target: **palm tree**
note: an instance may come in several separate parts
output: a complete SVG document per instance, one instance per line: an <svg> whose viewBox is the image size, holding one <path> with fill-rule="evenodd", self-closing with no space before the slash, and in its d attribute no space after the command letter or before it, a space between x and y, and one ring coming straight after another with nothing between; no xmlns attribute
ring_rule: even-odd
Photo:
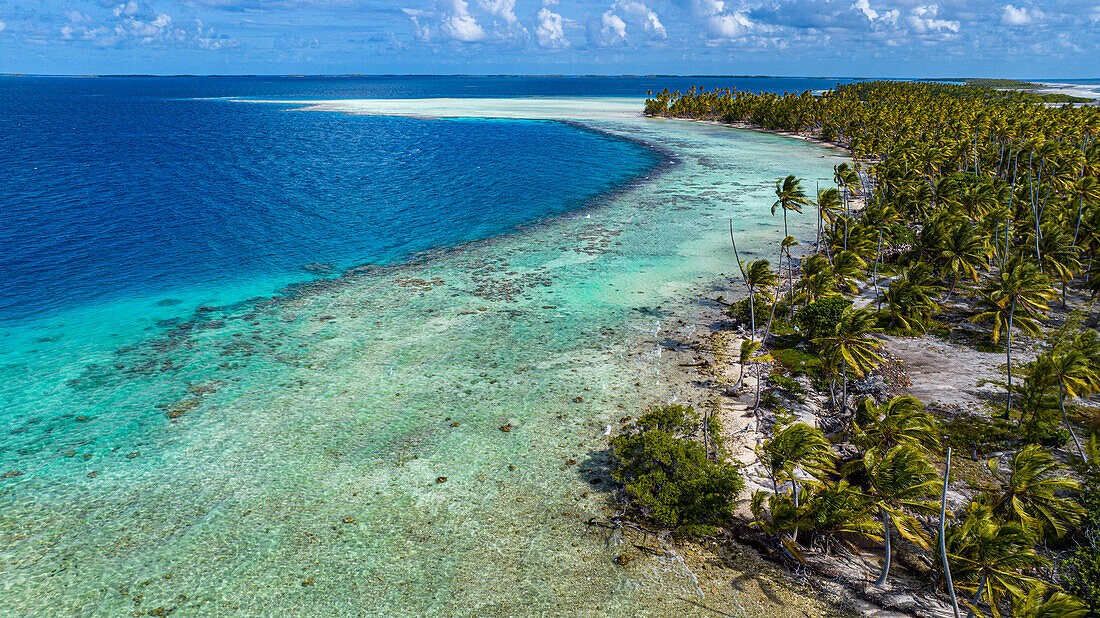
<svg viewBox="0 0 1100 618"><path fill-rule="evenodd" d="M845 250L835 255L832 267L832 273L838 288L849 294L855 294L859 292L859 287L858 283L866 279L867 262L854 252Z"/></svg>
<svg viewBox="0 0 1100 618"><path fill-rule="evenodd" d="M1070 200L1076 197L1078 205L1074 229L1073 244L1077 244L1077 238L1082 216L1083 208L1086 201L1091 202L1100 202L1100 182L1096 177L1090 176L1085 176L1078 179L1070 193Z"/></svg>
<svg viewBox="0 0 1100 618"><path fill-rule="evenodd" d="M1017 522L1000 522L987 505L973 502L967 508L967 518L961 523L950 527L946 539L951 571L959 588L974 593L969 603L968 618L973 616L979 602L984 599L993 615L999 617L999 601L1006 596L1015 599L1024 595L1027 590L1039 584L1034 578L1023 575L1022 571L1044 565L1046 561L1034 551L1031 535Z"/></svg>
<svg viewBox="0 0 1100 618"><path fill-rule="evenodd" d="M1082 267L1078 257L1078 249L1067 232L1063 231L1061 227L1047 223L1041 226L1042 235L1038 243L1040 250L1041 260L1040 265L1043 272L1053 279L1060 281L1062 285L1062 306L1066 307L1066 283L1073 280L1074 276Z"/></svg>
<svg viewBox="0 0 1100 618"><path fill-rule="evenodd" d="M777 180L775 194L778 198L771 208L771 215L775 214L777 208L782 208L784 220L784 237L788 236L786 214L789 209L801 213L801 207L810 202L800 183L802 179L789 175L785 178Z"/></svg>
<svg viewBox="0 0 1100 618"><path fill-rule="evenodd" d="M818 191L817 205L820 218L825 220L830 226L834 226L837 218L845 212L845 207L839 192L836 188L825 189ZM820 237L818 241L820 244Z"/></svg>
<svg viewBox="0 0 1100 618"><path fill-rule="evenodd" d="M735 392L739 390L743 381L746 366L752 360L752 356L761 345L760 342L756 342L751 340L742 340L739 352L739 376L733 388Z"/></svg>
<svg viewBox="0 0 1100 618"><path fill-rule="evenodd" d="M1090 613L1088 606L1078 597L1056 590L1047 598L1049 590L1046 586L1036 585L1027 594L1017 599L1013 605L1013 618L1086 618Z"/></svg>
<svg viewBox="0 0 1100 618"><path fill-rule="evenodd" d="M993 321L991 339L995 344L999 341L1002 331L1007 335L1006 351L1008 382L1008 400L1006 406L1005 419L1010 415L1012 386L1011 365L1012 329L1014 325L1028 334L1039 334L1039 324L1035 317L1038 312L1049 310L1047 302L1056 297L1048 279L1031 263L1016 256L985 287L979 305L984 311L970 319L974 323Z"/></svg>
<svg viewBox="0 0 1100 618"><path fill-rule="evenodd" d="M820 254L814 254L804 259L802 263L802 272L798 287L801 291L800 298L809 302L815 301L825 297L838 294L835 281L828 260Z"/></svg>
<svg viewBox="0 0 1100 618"><path fill-rule="evenodd" d="M894 398L881 406L876 406L872 398L864 398L857 406L853 426L852 443L865 452L876 451L881 454L900 444L907 444L928 454L938 454L940 450L940 428L933 415L924 410L923 404L914 397L902 395Z"/></svg>
<svg viewBox="0 0 1100 618"><path fill-rule="evenodd" d="M789 294L793 300L794 290L793 277L792 258L790 250L791 247L800 245L794 237L795 236L787 235L781 242L781 252L787 256L788 268Z"/></svg>
<svg viewBox="0 0 1100 618"><path fill-rule="evenodd" d="M777 433L774 438L765 442L761 447L764 454L764 462L771 476L774 492L779 494L779 479L792 482L796 505L798 489L797 480L794 474L797 467L816 479L823 480L833 469L836 455L821 430L801 422L790 425Z"/></svg>
<svg viewBox="0 0 1100 618"><path fill-rule="evenodd" d="M887 305L886 313L892 326L923 335L933 314L940 309L935 299L941 288L933 277L929 265L919 262L902 272L901 276L892 281L884 294L879 298L880 302L885 300Z"/></svg>
<svg viewBox="0 0 1100 618"><path fill-rule="evenodd" d="M942 238L942 244L939 249L938 262L942 272L951 276L952 283L945 300L950 298L959 280L965 278L975 282L979 279L977 271L985 261L985 244L984 239L980 234L975 234L973 228L968 225L957 225Z"/></svg>
<svg viewBox="0 0 1100 618"><path fill-rule="evenodd" d="M858 377L863 377L866 372L878 366L882 359L876 351L884 342L871 334L881 331L875 326L876 320L873 311L865 308L855 309L849 307L841 314L834 331L830 334L813 340L834 367L839 367L843 382L842 391L842 413L847 413L847 373L850 368Z"/></svg>
<svg viewBox="0 0 1100 618"><path fill-rule="evenodd" d="M902 537L925 549L930 549L930 544L920 524L910 513L921 515L932 515L938 513L938 503L930 498L939 494L941 487L938 473L919 450L908 444L902 444L892 448L884 454L877 451L870 451L864 455L863 467L867 470L867 494L878 509L884 529L885 559L883 569L875 585L882 586L887 582L891 560L890 530L892 524Z"/></svg>
<svg viewBox="0 0 1100 618"><path fill-rule="evenodd" d="M1067 416L1064 400L1067 394L1072 397L1078 397L1086 395L1096 390L1098 378L1095 367L1083 352L1073 347L1061 346L1049 352L1047 356L1048 362L1044 364L1049 372L1049 376L1058 385L1058 398L1063 420L1074 441L1079 456L1084 457L1081 443Z"/></svg>
<svg viewBox="0 0 1100 618"><path fill-rule="evenodd" d="M990 460L988 464L990 470L999 482L999 486L984 498L988 503L993 512L1021 525L1039 535L1045 530L1051 530L1060 538L1068 529L1079 524L1083 513L1082 507L1072 499L1058 497L1057 493L1080 491L1080 484L1064 475L1065 468L1038 445L1032 444L1018 451L1011 461L1008 476L1002 474L995 460Z"/></svg>
<svg viewBox="0 0 1100 618"><path fill-rule="evenodd" d="M755 298L757 290L763 291L778 283L778 275L771 270L769 261L765 258L752 261L746 261L743 265L745 283L748 289L750 310L750 340L755 340Z"/></svg>
<svg viewBox="0 0 1100 618"><path fill-rule="evenodd" d="M882 526L872 502L858 488L853 486L844 478L834 483L827 482L808 487L804 494L805 505L802 518L815 534L825 534L827 538L845 543L854 550L853 544L844 539L853 536L873 541L882 541ZM826 542L826 552L830 544Z"/></svg>

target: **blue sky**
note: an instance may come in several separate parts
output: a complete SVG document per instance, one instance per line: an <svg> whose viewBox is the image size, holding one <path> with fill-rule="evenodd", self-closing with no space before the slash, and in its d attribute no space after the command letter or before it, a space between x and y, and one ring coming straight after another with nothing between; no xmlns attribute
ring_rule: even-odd
<svg viewBox="0 0 1100 618"><path fill-rule="evenodd" d="M1100 0L995 1L981 0L176 0L0 0L0 72L67 74L106 73L330 73L745 74L924 77L973 76L1075 78L1100 78Z"/></svg>

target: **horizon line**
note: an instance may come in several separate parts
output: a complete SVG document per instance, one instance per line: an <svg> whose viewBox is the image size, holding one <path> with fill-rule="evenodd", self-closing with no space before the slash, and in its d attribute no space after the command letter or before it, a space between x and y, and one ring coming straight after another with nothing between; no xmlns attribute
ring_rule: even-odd
<svg viewBox="0 0 1100 618"><path fill-rule="evenodd" d="M530 78L706 78L779 79L826 79L933 81L961 81L969 79L1006 79L1022 81L1035 80L1100 80L1100 77L993 78L971 76L935 76L913 77L877 76L796 75L732 74L593 74L589 73L573 74L549 73L383 73L376 74L362 73L309 74L293 73L282 74L278 73L208 73L101 73L79 74L19 73L0 73L0 77L63 78L246 78L389 78L397 77L448 78L494 78L507 77Z"/></svg>

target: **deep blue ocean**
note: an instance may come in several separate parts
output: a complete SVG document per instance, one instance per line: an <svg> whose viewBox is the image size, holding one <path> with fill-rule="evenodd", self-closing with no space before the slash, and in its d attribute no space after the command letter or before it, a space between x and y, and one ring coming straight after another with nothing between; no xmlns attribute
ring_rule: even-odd
<svg viewBox="0 0 1100 618"><path fill-rule="evenodd" d="M561 95L645 96L648 89L727 86L779 92L833 87L839 80L751 78L355 77L336 78L208 77L38 78L0 77L0 246L0 320L11 321L120 297L146 296L190 286L214 288L253 278L295 279L358 264L394 262L418 251L487 237L578 207L654 168L659 155L636 144L563 123L491 120L432 120L290 112L277 105L242 105L218 97L277 99L395 98Z"/></svg>

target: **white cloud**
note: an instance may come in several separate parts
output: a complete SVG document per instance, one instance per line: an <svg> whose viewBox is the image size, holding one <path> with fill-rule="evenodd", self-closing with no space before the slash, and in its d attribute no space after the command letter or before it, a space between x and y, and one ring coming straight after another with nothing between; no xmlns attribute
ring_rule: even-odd
<svg viewBox="0 0 1100 618"><path fill-rule="evenodd" d="M415 37L424 41L439 40L450 40L464 42L475 42L485 40L486 32L470 12L468 3L464 0L444 0L434 11L403 8L403 12L408 15L413 24Z"/></svg>
<svg viewBox="0 0 1100 618"><path fill-rule="evenodd" d="M622 46L627 44L626 25L623 19L613 13L609 10L604 12L599 18L591 21L588 28L589 42L595 46L602 47Z"/></svg>
<svg viewBox="0 0 1100 618"><path fill-rule="evenodd" d="M911 30L919 34L948 31L956 34L960 29L960 22L951 20L937 19L938 5L932 3L931 5L919 6L912 9L910 14L906 18L906 22Z"/></svg>
<svg viewBox="0 0 1100 618"><path fill-rule="evenodd" d="M641 2L619 0L613 6L612 10L622 14L626 20L639 25L646 34L655 39L664 39L668 35L665 27L660 21L657 13Z"/></svg>
<svg viewBox="0 0 1100 618"><path fill-rule="evenodd" d="M868 0L859 0L851 7L861 11L866 16L868 20L873 21L877 19L879 15L878 12L871 8Z"/></svg>
<svg viewBox="0 0 1100 618"><path fill-rule="evenodd" d="M1001 18L1002 23L1012 26L1022 26L1030 24L1036 21L1041 20L1044 16L1042 12L1036 9L1029 9L1025 7L1018 8L1010 4L1004 6Z"/></svg>
<svg viewBox="0 0 1100 618"><path fill-rule="evenodd" d="M488 14L495 16L501 19L508 25L513 25L519 23L514 11L516 0L478 0L479 7Z"/></svg>
<svg viewBox="0 0 1100 618"><path fill-rule="evenodd" d="M535 33L537 42L541 47L548 48L569 48L569 42L565 37L563 29L563 20L561 15L553 12L545 6L539 10L536 19Z"/></svg>
<svg viewBox="0 0 1100 618"><path fill-rule="evenodd" d="M130 0L128 3L120 4L113 8L112 12L116 17L127 16L135 16L140 10L138 5L134 0Z"/></svg>
<svg viewBox="0 0 1100 618"><path fill-rule="evenodd" d="M72 41L88 41L99 47L116 47L136 44L146 46L162 47L166 46L189 47L212 50L236 46L238 42L230 37L216 35L212 29L204 28L201 21L187 21L178 24L166 13L153 11L133 0L110 7L109 16L105 22L100 22L86 14L75 11L67 11L68 23L60 28L61 39Z"/></svg>
<svg viewBox="0 0 1100 618"><path fill-rule="evenodd" d="M857 2L851 6L852 9L860 11L871 23L888 23L891 25L896 26L900 13L898 9L887 10L880 13L871 7L868 0L857 0Z"/></svg>
<svg viewBox="0 0 1100 618"><path fill-rule="evenodd" d="M703 23L704 28L708 37L714 39L725 39L729 40L744 38L756 25L741 11L727 11L724 0L694 0L692 7L694 13Z"/></svg>
<svg viewBox="0 0 1100 618"><path fill-rule="evenodd" d="M626 46L629 42L628 29L632 32L641 32L647 40L657 40L667 38L667 32L656 12L637 0L618 0L598 18L591 19L588 25L588 37L591 44L600 47Z"/></svg>

